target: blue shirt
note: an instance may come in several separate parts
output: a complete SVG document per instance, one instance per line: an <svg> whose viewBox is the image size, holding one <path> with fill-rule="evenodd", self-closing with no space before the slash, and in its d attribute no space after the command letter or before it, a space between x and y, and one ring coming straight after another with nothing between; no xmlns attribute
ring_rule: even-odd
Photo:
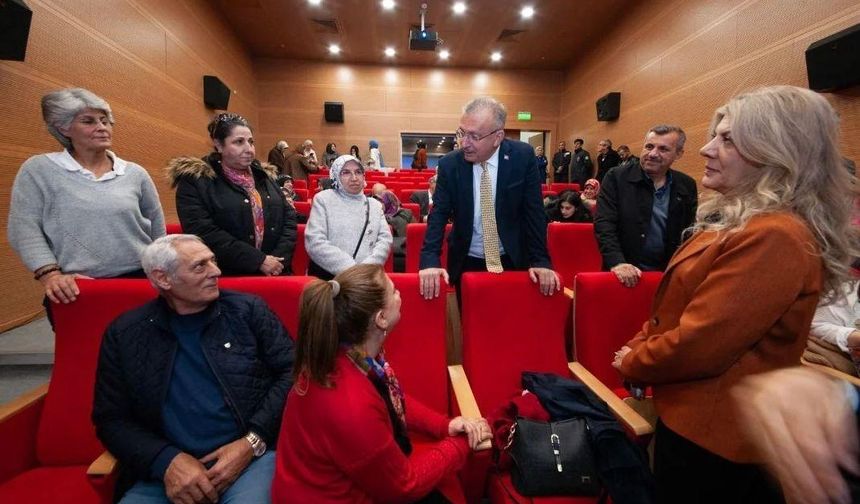
<svg viewBox="0 0 860 504"><path fill-rule="evenodd" d="M668 172L665 184L660 188L654 190L651 218L640 258L641 263L637 266L644 271L651 271L659 269L659 265L664 263L667 224L672 181L671 172ZM650 176L648 179L654 187Z"/></svg>

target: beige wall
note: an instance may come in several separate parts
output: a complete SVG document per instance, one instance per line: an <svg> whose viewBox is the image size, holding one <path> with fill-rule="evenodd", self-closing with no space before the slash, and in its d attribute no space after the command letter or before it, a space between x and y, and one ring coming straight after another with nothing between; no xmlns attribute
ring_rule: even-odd
<svg viewBox="0 0 860 504"><path fill-rule="evenodd" d="M462 106L472 97L487 93L502 101L508 109L508 129L553 130L557 129L559 99L563 78L563 72L541 71L493 71L439 68L395 67L257 59L255 65L258 87L260 121L256 129L258 148L264 156L279 138L287 140L292 147L307 138L314 140L316 152L321 153L328 142L336 142L339 152L347 153L350 145L358 145L363 157L367 155L369 139L379 140L386 165L399 165L401 132L452 133L456 129ZM323 115L324 101L339 101L344 103L345 123L325 123ZM520 122L515 119L517 111L532 111L532 122Z"/></svg>
<svg viewBox="0 0 860 504"><path fill-rule="evenodd" d="M109 2L93 0L29 0L33 18L25 62L0 61L0 283L4 287L0 300L0 331L18 325L41 313L41 289L11 249L6 238L7 217L12 182L22 162L34 154L59 150L59 145L47 132L41 119L39 100L45 92L69 86L85 87L102 96L111 104L115 116L114 149L120 157L139 163L149 170L158 187L168 220L176 220L172 193L164 182L163 167L168 159L179 154L201 154L207 151L206 125L211 115L202 103L202 74L215 74L239 93L231 97L230 109L257 120L257 100L251 60L228 27L206 0L113 0Z"/></svg>
<svg viewBox="0 0 860 504"><path fill-rule="evenodd" d="M860 3L854 0L805 1L765 0L653 0L628 13L615 30L601 41L568 72L561 102L560 131L565 139L584 137L587 149L594 153L599 138L610 137L615 145L628 143L637 156L645 133L651 125L661 122L680 124L688 134L687 154L676 166L700 180L704 164L698 152L706 137L706 130L714 110L739 91L766 84L787 84L807 86L804 52L810 43L860 22ZM854 87L851 91L827 95L843 117L843 154L860 162L860 89ZM617 122L596 122L595 100L611 91L621 91L621 116Z"/></svg>

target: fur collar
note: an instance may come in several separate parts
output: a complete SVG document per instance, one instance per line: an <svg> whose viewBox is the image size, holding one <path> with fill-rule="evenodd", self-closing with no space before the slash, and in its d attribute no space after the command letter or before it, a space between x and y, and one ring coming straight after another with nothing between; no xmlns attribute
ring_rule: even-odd
<svg viewBox="0 0 860 504"><path fill-rule="evenodd" d="M171 187L175 189L180 178L188 176L198 179L201 177L212 179L216 178L221 172L220 159L210 155L203 158L185 156L174 158L169 161L166 169L167 173L167 177ZM251 166L253 170L258 170L262 172L271 180L276 180L278 174L277 167L268 163L260 163L258 160L254 160ZM213 162L217 167L212 166Z"/></svg>

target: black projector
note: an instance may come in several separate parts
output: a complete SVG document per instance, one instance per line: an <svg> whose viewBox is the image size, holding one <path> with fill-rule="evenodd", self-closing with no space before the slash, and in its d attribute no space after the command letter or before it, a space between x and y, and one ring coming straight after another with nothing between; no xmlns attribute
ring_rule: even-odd
<svg viewBox="0 0 860 504"><path fill-rule="evenodd" d="M435 51L436 49L438 40L438 36L437 32L424 30L425 31L417 30L410 30L409 35L409 50Z"/></svg>

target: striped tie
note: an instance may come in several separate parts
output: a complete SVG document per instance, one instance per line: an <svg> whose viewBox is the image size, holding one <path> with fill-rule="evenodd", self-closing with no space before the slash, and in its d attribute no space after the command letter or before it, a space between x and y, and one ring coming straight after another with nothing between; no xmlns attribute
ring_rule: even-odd
<svg viewBox="0 0 860 504"><path fill-rule="evenodd" d="M480 195L481 217L483 233L483 240L484 252L487 270L494 273L502 273L503 269L500 257L499 242L499 238L496 224L491 182L486 162L481 162L482 169L480 187Z"/></svg>

